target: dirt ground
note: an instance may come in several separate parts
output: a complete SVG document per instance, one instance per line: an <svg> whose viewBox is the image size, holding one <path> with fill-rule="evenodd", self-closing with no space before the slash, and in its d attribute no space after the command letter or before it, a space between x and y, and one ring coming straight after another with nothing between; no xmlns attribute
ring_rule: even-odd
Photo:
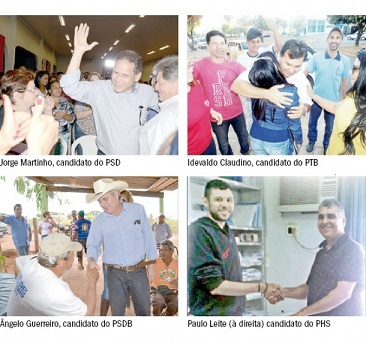
<svg viewBox="0 0 366 342"><path fill-rule="evenodd" d="M86 288L87 280L86 269L82 270L78 269L78 264L76 256L74 262L74 263L71 269L63 276L63 280L67 282L74 294L84 301L86 296ZM1 238L0 239L0 243L3 254L6 258L5 264L7 273L14 273L15 263L15 259L18 255L12 240L10 232ZM103 290L103 274L101 270L97 285L97 298L95 316L100 316L100 296ZM126 316L134 316L133 305L131 301L131 307L126 309ZM36 254L35 243L34 238L30 247L30 254ZM178 247L178 238L177 234L173 234L171 241ZM84 266L87 264L84 252ZM98 264L101 268L101 259ZM109 309L108 315L111 314Z"/></svg>

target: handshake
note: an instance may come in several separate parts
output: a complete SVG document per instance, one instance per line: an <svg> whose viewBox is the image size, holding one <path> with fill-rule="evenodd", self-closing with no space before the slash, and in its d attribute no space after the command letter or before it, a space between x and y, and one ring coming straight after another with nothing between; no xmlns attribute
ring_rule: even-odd
<svg viewBox="0 0 366 342"><path fill-rule="evenodd" d="M270 304L275 304L285 299L285 292L283 288L280 285L272 283L265 283L265 287L266 286L263 292L264 297L267 299Z"/></svg>

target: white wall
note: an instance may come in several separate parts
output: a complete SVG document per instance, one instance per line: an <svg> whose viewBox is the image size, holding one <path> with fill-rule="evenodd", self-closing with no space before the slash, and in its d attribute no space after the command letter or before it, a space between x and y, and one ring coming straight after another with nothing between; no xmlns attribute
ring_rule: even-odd
<svg viewBox="0 0 366 342"><path fill-rule="evenodd" d="M263 189L264 201L265 247L265 254L268 264L266 268L266 281L280 284L285 287L297 286L306 282L309 273L317 251L317 249L310 251L304 249L297 243L293 237L287 236L286 227L287 224L297 224L298 228L298 234L297 238L299 242L307 247L315 248L324 240L318 231L316 222L317 218L317 213L303 214L298 213L284 214L287 216L281 216L281 213L277 210L277 206L279 194L279 177L264 177L264 191ZM305 300L299 300L287 299L275 305L267 304L267 310L270 315L276 315L292 313L307 305Z"/></svg>

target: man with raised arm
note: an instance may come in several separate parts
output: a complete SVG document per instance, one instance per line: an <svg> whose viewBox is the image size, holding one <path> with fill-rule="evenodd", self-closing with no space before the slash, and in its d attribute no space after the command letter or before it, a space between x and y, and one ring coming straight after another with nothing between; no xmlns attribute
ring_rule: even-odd
<svg viewBox="0 0 366 342"><path fill-rule="evenodd" d="M80 66L83 55L97 45L96 41L88 45L89 25L81 24L75 28L74 47L74 52L66 72L61 79L61 86L66 94L78 101L88 103L92 107L97 134L96 142L98 147L98 154L105 155L139 155L139 147L138 142L141 124L146 121L146 116L150 108L158 109L158 97L151 86L138 83L142 75L143 63L140 55L131 50L124 50L117 55L110 80L102 80L91 82L80 82Z"/></svg>

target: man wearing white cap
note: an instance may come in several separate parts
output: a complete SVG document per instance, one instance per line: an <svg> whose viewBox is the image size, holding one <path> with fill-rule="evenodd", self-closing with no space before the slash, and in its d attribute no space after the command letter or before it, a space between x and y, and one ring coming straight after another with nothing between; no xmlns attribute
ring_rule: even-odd
<svg viewBox="0 0 366 342"><path fill-rule="evenodd" d="M62 275L64 274L72 267L74 259L74 253L82 249L82 245L77 242L72 242L66 235L59 233L55 233L49 235L42 240L38 256L23 256L18 265L23 265L17 278L9 299L7 310L7 316L76 316L93 315L95 310L96 298L96 283L100 273L95 269L87 269L88 282L86 303L73 294L68 284L61 279Z"/></svg>
<svg viewBox="0 0 366 342"><path fill-rule="evenodd" d="M86 202L90 203L97 200L104 211L92 223L87 242L87 255L90 268L98 268L97 261L100 254L102 244L104 245L103 262L107 268L107 281L109 293L109 299L113 316L124 316L128 297L128 290L130 290L136 316L150 316L150 282L155 278L156 248L155 240L152 232L143 205L136 203L125 203L119 201L119 194L129 186L125 181L114 181L108 178L103 178L93 182L94 193L86 195Z"/></svg>

